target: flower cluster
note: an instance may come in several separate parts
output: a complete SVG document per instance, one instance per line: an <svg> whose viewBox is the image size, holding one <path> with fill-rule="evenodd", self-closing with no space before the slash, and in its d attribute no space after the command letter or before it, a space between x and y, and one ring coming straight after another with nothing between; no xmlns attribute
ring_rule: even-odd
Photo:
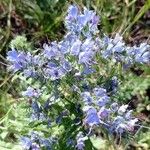
<svg viewBox="0 0 150 150"><path fill-rule="evenodd" d="M149 45L146 43L142 43L138 46L135 46L137 45L130 47L132 46L126 46L124 40L123 42L123 38L118 34L116 34L115 38L110 38L106 36L103 38L102 43L103 41L102 48L103 46L102 56L107 59L107 58L111 58L115 60L117 62L124 62L126 64L131 65L135 63L150 63L150 45Z"/></svg>
<svg viewBox="0 0 150 150"><path fill-rule="evenodd" d="M96 126L103 126L112 133L122 134L126 132L132 132L134 129L135 123L139 122L138 121L138 119L133 116L132 115L132 111L127 110L128 106L129 105L124 105L118 106L120 105L116 102L112 103L109 96L107 94L105 89L103 88L98 88L100 87L96 88L93 88L95 89L90 92L83 92L81 95L81 96L83 100L83 110L85 114L84 124L91 128L93 128Z"/></svg>
<svg viewBox="0 0 150 150"><path fill-rule="evenodd" d="M21 71L23 71L23 74L27 77L33 77L37 76L38 73L36 68L40 68L42 64L41 59L39 55L34 55L29 52L25 53L27 52L18 51L14 48L12 48L12 50L8 52L7 57L7 58L11 63L10 67L8 68L14 72Z"/></svg>
<svg viewBox="0 0 150 150"><path fill-rule="evenodd" d="M105 35L102 39L96 34L98 31L99 18L94 11L90 11L85 8L83 13L79 11L78 7L71 5L68 10L68 14L65 20L65 23L68 30L68 33L65 35L63 40L59 42L55 41L50 43L49 45L45 44L43 45L44 51L37 53L39 54L34 54L22 52L18 52L13 47L12 50L8 52L8 56L7 58L12 64L9 68L15 72L21 70L23 70L24 75L28 77L39 76L44 76L44 78L51 78L51 80L56 80L64 76L73 69L77 69L80 73L87 74L92 73L94 70L90 67L94 64L96 64L96 60L95 56L98 54L105 59L111 58L118 62L123 62L126 64L131 65L136 62L139 63L150 63L150 45L143 43L139 46L135 46L131 47L126 45L121 36L118 33L114 38L110 38ZM79 69L79 65L83 65L83 70Z"/></svg>
<svg viewBox="0 0 150 150"><path fill-rule="evenodd" d="M56 126L60 127L62 124L65 128L66 120L70 123L71 132L73 132L72 127L78 128L78 133L75 135L69 135L65 138L70 138L76 140L76 145L73 146L79 150L83 150L85 146L84 141L93 134L93 129L96 127L100 127L105 128L108 132L112 134L116 133L120 135L125 133L134 131L134 127L138 120L132 116L132 110L128 111L128 105L119 106L118 102L112 102L111 95L110 93L115 93L118 85L117 77L115 75L111 80L111 82L107 89L100 87L92 88L82 82L83 81L88 81L86 77L97 70L93 67L97 65L97 60L99 57L109 61L114 60L117 62L122 62L126 64L141 63L150 63L150 45L143 43L139 46L130 47L125 45L120 35L116 34L115 38L110 38L106 36L102 38L99 37L99 29L98 31L99 18L94 11L89 10L86 8L82 11L75 5L71 5L68 9L67 15L65 19L65 25L67 29L67 33L61 41L56 41L43 45L43 50L34 52L20 51L12 46L12 50L8 52L7 58L10 63L9 69L16 73L18 73L27 79L31 79L32 82L22 94L23 96L32 100L31 105L32 110L31 121L38 121L46 123L51 129ZM52 141L48 138L42 138L39 136L34 134L29 137L23 137L22 142L25 149L37 150L44 146L47 149L51 149ZM88 129L89 132L82 134L79 130L83 131ZM67 146L73 142L69 140L66 145ZM39 86L34 86L37 81Z"/></svg>
<svg viewBox="0 0 150 150"><path fill-rule="evenodd" d="M68 30L68 31L78 35L82 33L84 36L89 37L93 36L94 35L99 32L98 29L99 18L94 11L89 10L86 8L85 7L83 13L81 12L77 6L73 5L71 5L68 9L68 14L65 19L65 23L66 27Z"/></svg>
<svg viewBox="0 0 150 150"><path fill-rule="evenodd" d="M31 132L30 135L30 137L21 137L21 142L23 146L24 149L29 150L27 149L36 150L40 150L42 148L46 148L44 149L51 150L53 146L53 145L57 140L57 139L53 137L45 138L40 135L38 134L40 133L35 132Z"/></svg>

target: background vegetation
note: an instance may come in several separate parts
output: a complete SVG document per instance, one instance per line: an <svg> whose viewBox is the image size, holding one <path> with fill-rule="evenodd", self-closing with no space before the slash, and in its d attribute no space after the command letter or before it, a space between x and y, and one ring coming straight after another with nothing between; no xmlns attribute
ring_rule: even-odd
<svg viewBox="0 0 150 150"><path fill-rule="evenodd" d="M67 0L17 0L0 0L0 150L7 149L20 149L18 138L22 132L26 132L29 130L26 116L28 113L25 103L22 101L18 100L19 96L18 92L22 85L18 83L17 77L8 73L6 68L7 64L6 57L6 53L9 49L10 43L17 35L21 35L27 37L22 40L32 41L32 43L24 44L25 42L19 42L17 46L29 48L33 46L37 48L42 48L43 43L59 39L65 34L65 29L63 24L63 20L68 6L71 3L76 3L81 6L85 6L89 8L94 9L101 18L101 23L99 27L102 31L111 36L118 32L121 33L128 44L138 43L142 41L146 41L149 42L150 28L150 0ZM138 112L138 117L144 124L142 125L148 126L150 123L150 66L144 66L135 66L126 74L122 74L123 82L120 83L120 89L117 96L121 102L129 103L130 106ZM137 137L135 134L136 143L131 141L131 143L128 149L150 149L150 129L141 129Z"/></svg>

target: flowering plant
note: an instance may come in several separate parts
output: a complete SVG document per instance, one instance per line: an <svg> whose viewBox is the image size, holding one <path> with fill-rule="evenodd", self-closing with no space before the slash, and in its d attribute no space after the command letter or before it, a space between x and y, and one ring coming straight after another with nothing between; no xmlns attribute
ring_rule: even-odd
<svg viewBox="0 0 150 150"><path fill-rule="evenodd" d="M143 43L138 46L126 46L122 38L118 33L114 38L112 38L100 33L98 27L100 19L95 12L86 8L84 8L82 12L76 5L69 6L65 20L65 24L67 32L63 39L60 41L56 41L43 45L43 49L34 51L20 50L11 45L12 50L8 52L7 58L10 64L8 69L20 76L24 83L24 89L22 93L23 98L29 101L30 113L30 122L35 126L43 125L44 131L34 130L27 135L22 135L21 140L24 149L30 149L34 150L45 149L63 149L75 149L82 150L90 147L91 150L93 146L91 138L96 136L99 131L103 133L105 138L109 137L119 139L128 135L134 134L138 126L138 119L132 115L132 110L128 110L128 105L122 105L113 98L119 85L119 81L118 77L122 72L127 70L131 66L136 63L143 64L150 64L150 45ZM119 74L115 75L116 71L111 71L117 66L121 68ZM109 79L107 83L105 79Z"/></svg>

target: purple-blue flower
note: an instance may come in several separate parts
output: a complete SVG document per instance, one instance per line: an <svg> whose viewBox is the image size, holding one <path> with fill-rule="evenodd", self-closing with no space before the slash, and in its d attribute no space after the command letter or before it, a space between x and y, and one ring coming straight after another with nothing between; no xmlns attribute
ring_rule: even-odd
<svg viewBox="0 0 150 150"><path fill-rule="evenodd" d="M88 21L86 16L82 14L80 15L79 15L77 19L77 23L80 27L81 29L87 24L87 20Z"/></svg>
<svg viewBox="0 0 150 150"><path fill-rule="evenodd" d="M96 70L90 67L84 66L83 71L82 70L81 75L88 75L93 73L97 71Z"/></svg>
<svg viewBox="0 0 150 150"><path fill-rule="evenodd" d="M53 59L51 58L58 59L61 55L61 54L58 48L58 46L56 42L53 42L53 44L52 42L50 46L46 44L43 45L44 51L44 56L49 59Z"/></svg>
<svg viewBox="0 0 150 150"><path fill-rule="evenodd" d="M92 64L94 55L94 52L90 51L86 52L85 50L84 52L80 52L79 57L79 62L78 60L79 64L83 64L87 66Z"/></svg>
<svg viewBox="0 0 150 150"><path fill-rule="evenodd" d="M9 68L15 72L16 72L22 69L23 67L20 63L16 62L14 62Z"/></svg>
<svg viewBox="0 0 150 150"><path fill-rule="evenodd" d="M47 68L44 70L45 78L49 78L50 76L51 80L55 80L59 79L65 75L66 74L66 70L62 67L55 67L51 68Z"/></svg>
<svg viewBox="0 0 150 150"><path fill-rule="evenodd" d="M111 111L103 106L104 107L101 107L98 113L98 115L100 119L104 119L108 117L111 112Z"/></svg>
<svg viewBox="0 0 150 150"><path fill-rule="evenodd" d="M25 96L32 98L33 97L38 98L41 94L40 90L39 89L35 89L31 87L28 87L26 91L22 92L22 95Z"/></svg>
<svg viewBox="0 0 150 150"><path fill-rule="evenodd" d="M31 138L26 137L22 137L21 140L21 142L23 149L29 150L31 148L32 144L31 140L29 139Z"/></svg>
<svg viewBox="0 0 150 150"><path fill-rule="evenodd" d="M79 54L81 45L82 44L80 40L77 39L73 44L70 50L70 54L73 55L77 56Z"/></svg>
<svg viewBox="0 0 150 150"><path fill-rule="evenodd" d="M12 51L8 51L7 55L7 59L12 62L17 62L18 61L18 57L19 53L14 49L10 50Z"/></svg>
<svg viewBox="0 0 150 150"><path fill-rule="evenodd" d="M98 99L97 98L97 103L99 107L105 106L110 100L110 96L109 98L106 94L106 96L103 96Z"/></svg>
<svg viewBox="0 0 150 150"><path fill-rule="evenodd" d="M140 55L141 54L137 54L135 57L135 61L141 63L150 63L150 51L148 51L144 52L144 53Z"/></svg>
<svg viewBox="0 0 150 150"><path fill-rule="evenodd" d="M95 95L97 95L95 96L99 98L100 97L106 96L107 92L106 94L106 89L98 87L97 88L93 88L95 89L93 90Z"/></svg>
<svg viewBox="0 0 150 150"><path fill-rule="evenodd" d="M97 125L101 124L100 123L100 121L98 116L97 111L94 107L90 107L86 112L86 117L84 121L86 122L84 123L90 126Z"/></svg>
<svg viewBox="0 0 150 150"><path fill-rule="evenodd" d="M85 92L81 93L81 96L86 106L87 105L91 105L93 102L93 98L91 96L90 92Z"/></svg>
<svg viewBox="0 0 150 150"><path fill-rule="evenodd" d="M18 52L14 49L13 49L7 53L7 59L11 62L11 66L10 64L9 69L15 72L20 70L26 67L27 63L26 56L23 52Z"/></svg>
<svg viewBox="0 0 150 150"><path fill-rule="evenodd" d="M78 13L78 7L74 5L70 5L68 9L68 14L70 18L74 18L75 19L77 17Z"/></svg>
<svg viewBox="0 0 150 150"><path fill-rule="evenodd" d="M79 35L79 34L84 33L82 34L86 37L91 37L93 33L94 34L98 32L98 30L97 26L99 22L99 18L94 11L89 10L86 8L84 8L84 11L80 11L79 13L79 9L75 6L71 5L68 10L68 14L65 19L65 24L68 30L71 31L71 32ZM87 30L84 29L86 28Z"/></svg>
<svg viewBox="0 0 150 150"><path fill-rule="evenodd" d="M72 68L71 63L69 61L63 60L62 63L63 70L64 68L66 72L70 72Z"/></svg>
<svg viewBox="0 0 150 150"><path fill-rule="evenodd" d="M84 42L81 47L82 51L86 52L91 51L95 52L94 51L95 45L94 41L90 38L87 38Z"/></svg>

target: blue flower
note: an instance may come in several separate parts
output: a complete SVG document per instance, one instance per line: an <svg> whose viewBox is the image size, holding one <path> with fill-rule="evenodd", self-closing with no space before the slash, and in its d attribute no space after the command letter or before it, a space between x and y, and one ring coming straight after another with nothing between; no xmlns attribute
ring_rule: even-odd
<svg viewBox="0 0 150 150"><path fill-rule="evenodd" d="M68 32L65 36L63 41L61 41L62 44L64 42L65 45L67 43L66 47L67 45L67 48L73 45L75 41L76 43L77 39L78 41L80 37L76 34L70 31L71 32Z"/></svg>
<svg viewBox="0 0 150 150"><path fill-rule="evenodd" d="M58 66L56 63L52 62L48 62L47 67L53 69L53 68L57 68Z"/></svg>
<svg viewBox="0 0 150 150"><path fill-rule="evenodd" d="M77 39L73 44L70 51L70 54L73 55L77 56L78 55L80 51L80 47L82 43L81 42L81 41Z"/></svg>
<svg viewBox="0 0 150 150"><path fill-rule="evenodd" d="M99 107L105 106L110 100L110 96L109 98L106 94L106 96L103 96L98 99L97 98L97 103Z"/></svg>
<svg viewBox="0 0 150 150"><path fill-rule="evenodd" d="M74 18L75 19L77 17L78 13L78 7L74 5L70 5L68 9L68 14L70 18Z"/></svg>
<svg viewBox="0 0 150 150"><path fill-rule="evenodd" d="M106 36L102 38L98 35L99 31L98 28L99 18L94 11L89 10L85 8L82 12L76 5L71 5L68 9L67 16L65 19L65 24L68 32L60 42L55 41L48 44L43 44L43 52L37 51L32 53L28 52L20 52L13 49L8 52L7 58L10 63L10 67L14 72L19 71L20 74L30 79L33 84L35 80L40 80L36 84L43 87L43 91L29 86L22 94L24 96L32 100L31 106L32 110L30 124L33 120L36 123L44 124L48 129L53 128L53 125L59 125L70 119L72 120L72 125L75 126L77 132L85 128L87 136L91 136L98 129L102 126L107 130L120 135L126 132L132 132L138 120L132 116L132 111L127 110L128 105L119 106L118 103L111 102L108 93L110 95L116 92L118 85L118 80L115 76L108 81L108 85L102 83L106 88L97 87L92 90L91 88L95 85L95 78L93 82L88 75L95 72L94 67L95 69L96 60L101 60L105 59L109 61L111 60L115 62L122 62L122 64L131 65L135 63L150 63L150 58L149 45L145 43L140 44L140 46L136 46L130 47L125 45L122 37L118 33L113 39ZM30 150L34 150L45 149L49 150L53 149L53 145L58 141L48 137L48 132L42 133L42 134L47 138L39 136L40 133L35 133L31 133L30 138L26 137L22 137L23 148ZM73 139L72 141L68 136L65 142L69 150L72 147L82 150L85 148L85 141L88 137L84 137L82 132L78 132L76 139L77 142L75 146ZM68 95L62 95L63 89L61 89L66 87L71 86L68 92L72 92ZM50 108L53 106L57 108L57 104L62 111L58 115L58 111L51 112ZM72 74L75 82L66 83L67 79L63 77L70 77ZM78 99L80 101L76 103L70 98ZM68 101L60 102L60 99ZM75 131L71 137L74 137ZM103 59L98 59L102 56Z"/></svg>
<svg viewBox="0 0 150 150"><path fill-rule="evenodd" d="M39 97L41 93L39 89L35 89L31 87L28 87L26 91L22 92L22 94L23 96L32 97L38 98Z"/></svg>
<svg viewBox="0 0 150 150"><path fill-rule="evenodd" d="M56 59L60 57L61 56L60 52L58 48L58 46L56 42L52 42L50 46L49 46L46 44L43 45L44 51L44 56L49 59L55 58Z"/></svg>
<svg viewBox="0 0 150 150"><path fill-rule="evenodd" d="M150 63L150 52L148 51L144 53L145 54L139 55L137 54L135 57L135 61L141 63Z"/></svg>
<svg viewBox="0 0 150 150"><path fill-rule="evenodd" d="M95 15L92 17L92 25L97 27L98 23L99 23L99 17Z"/></svg>
<svg viewBox="0 0 150 150"><path fill-rule="evenodd" d="M25 57L25 58L28 63L28 64L32 64L33 55L29 52L28 52Z"/></svg>
<svg viewBox="0 0 150 150"><path fill-rule="evenodd" d="M23 74L25 75L23 76L30 77L34 77L38 74L37 73L34 68L27 68L29 69L24 69Z"/></svg>
<svg viewBox="0 0 150 150"><path fill-rule="evenodd" d="M85 66L83 69L83 72L82 70L81 75L88 75L94 73L96 70L90 67Z"/></svg>
<svg viewBox="0 0 150 150"><path fill-rule="evenodd" d="M31 148L32 144L31 140L29 139L31 138L26 137L22 137L21 139L21 143L24 149L29 150Z"/></svg>
<svg viewBox="0 0 150 150"><path fill-rule="evenodd" d="M37 55L33 56L32 57L32 65L38 66L36 65L41 66L43 65L43 62L41 58L43 56Z"/></svg>
<svg viewBox="0 0 150 150"><path fill-rule="evenodd" d="M31 141L34 142L39 141L40 137L37 131L31 131L30 134Z"/></svg>
<svg viewBox="0 0 150 150"><path fill-rule="evenodd" d="M122 116L117 116L113 119L113 121L111 122L111 124L110 124L110 130L111 132L123 133L125 130L122 128L125 127L124 122L126 121L125 120ZM121 125L120 125L121 124ZM123 125L122 124L123 124ZM124 126L123 125L124 125Z"/></svg>
<svg viewBox="0 0 150 150"><path fill-rule="evenodd" d="M108 37L104 37L103 42L104 42L104 46L105 50L102 52L102 56L105 58L113 57L113 54L115 59L119 57L120 57L124 56L122 54L123 51L125 51L125 44L122 40L122 37L118 34L117 33L114 39Z"/></svg>
<svg viewBox="0 0 150 150"><path fill-rule="evenodd" d="M26 67L27 63L26 59L26 55L22 52L18 52L14 49L12 49L12 50L8 52L7 57L7 59L11 62L11 66L10 64L9 69L13 70L15 72L20 70Z"/></svg>
<svg viewBox="0 0 150 150"><path fill-rule="evenodd" d="M93 103L93 100L90 93L88 92L83 92L82 94L81 92L81 97L82 97L85 104L90 105Z"/></svg>
<svg viewBox="0 0 150 150"><path fill-rule="evenodd" d="M105 108L106 107L101 107L98 113L99 118L102 119L106 119L109 115L111 111L110 110Z"/></svg>
<svg viewBox="0 0 150 150"><path fill-rule="evenodd" d="M71 63L69 61L63 60L62 64L63 70L64 68L66 72L70 72L72 69Z"/></svg>
<svg viewBox="0 0 150 150"><path fill-rule="evenodd" d="M84 141L80 140L80 142L78 139L78 142L76 146L77 150L84 150L85 144L84 145Z"/></svg>
<svg viewBox="0 0 150 150"><path fill-rule="evenodd" d="M7 55L7 59L12 62L17 62L18 61L18 57L19 53L14 49L10 50L12 51L8 51Z"/></svg>
<svg viewBox="0 0 150 150"><path fill-rule="evenodd" d="M85 123L90 126L96 125L100 124L100 121L98 116L97 111L94 107L90 107L87 111L86 114Z"/></svg>
<svg viewBox="0 0 150 150"><path fill-rule="evenodd" d="M98 87L99 88L94 88L94 93L96 96L97 97L101 97L106 96L107 92L106 94L106 89Z"/></svg>
<svg viewBox="0 0 150 150"><path fill-rule="evenodd" d="M80 27L81 29L87 24L87 20L88 21L86 16L82 14L80 15L79 15L77 19L77 23Z"/></svg>
<svg viewBox="0 0 150 150"><path fill-rule="evenodd" d="M84 14L87 21L88 22L92 20L95 15L95 12L91 11L93 10L88 10L85 6L84 9Z"/></svg>
<svg viewBox="0 0 150 150"><path fill-rule="evenodd" d="M93 34L98 33L98 29L97 26L99 22L99 19L97 15L96 17L96 13L92 11L87 9L88 8L84 8L84 9L83 13L82 11L79 12L78 8L75 6L71 5L68 10L68 14L66 18L65 17L65 22L67 29L73 33L80 35L81 33L86 37L91 37L92 35Z"/></svg>
<svg viewBox="0 0 150 150"><path fill-rule="evenodd" d="M90 51L86 52L85 50L85 52L81 52L79 55L79 62L78 60L79 64L83 64L87 66L88 66L89 64L90 66L93 61L94 52Z"/></svg>
<svg viewBox="0 0 150 150"><path fill-rule="evenodd" d="M49 77L50 75L51 80L55 80L59 79L65 75L66 73L65 69L61 67L57 67L57 68L50 69L46 69L45 72Z"/></svg>
<svg viewBox="0 0 150 150"><path fill-rule="evenodd" d="M95 47L94 43L95 45L95 43L91 38L90 36L89 38L85 38L87 39L85 40L81 47L82 51L86 52L90 51L88 52L92 51L95 52L93 51Z"/></svg>
<svg viewBox="0 0 150 150"><path fill-rule="evenodd" d="M14 62L9 68L15 72L16 72L22 69L23 67L20 63L16 62Z"/></svg>
<svg viewBox="0 0 150 150"><path fill-rule="evenodd" d="M112 52L115 53L115 52L120 53L124 51L125 49L124 45L126 44L121 41L120 41L112 48Z"/></svg>

